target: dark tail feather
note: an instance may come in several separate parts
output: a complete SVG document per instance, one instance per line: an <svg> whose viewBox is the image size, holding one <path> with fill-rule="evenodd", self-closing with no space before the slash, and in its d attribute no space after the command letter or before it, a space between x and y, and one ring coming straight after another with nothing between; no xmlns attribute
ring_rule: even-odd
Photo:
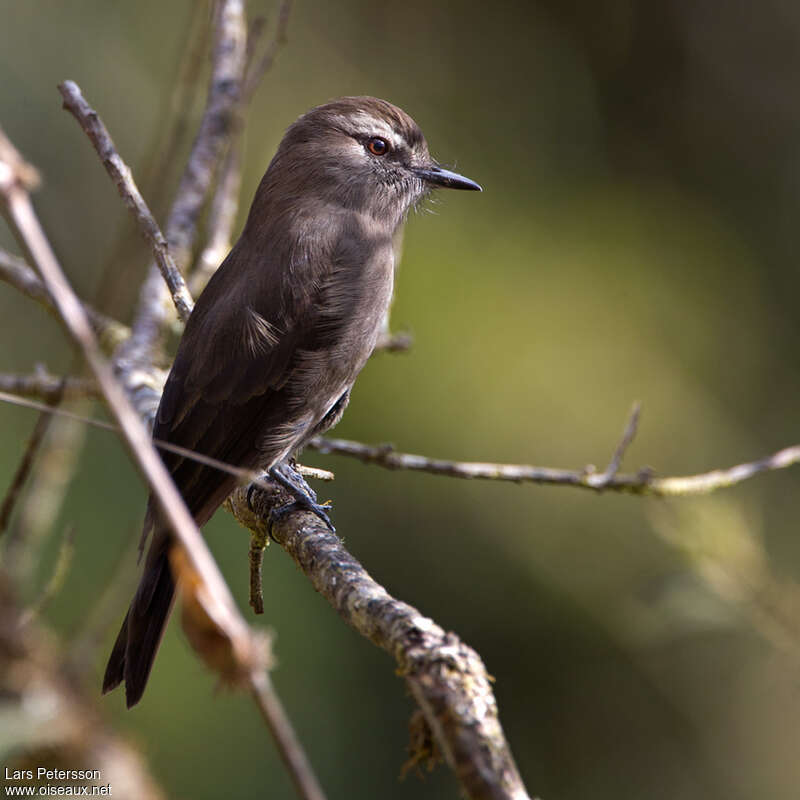
<svg viewBox="0 0 800 800"><path fill-rule="evenodd" d="M175 587L168 560L169 536L163 532L156 532L153 538L139 586L124 621L108 662L103 683L103 693L109 692L124 680L126 687L126 700L128 709L138 703L143 694L173 603Z"/></svg>
<svg viewBox="0 0 800 800"><path fill-rule="evenodd" d="M124 679L125 653L128 636L128 623L129 611L125 618L111 653L106 669L103 681L102 689L102 693L105 694L111 691L119 685Z"/></svg>

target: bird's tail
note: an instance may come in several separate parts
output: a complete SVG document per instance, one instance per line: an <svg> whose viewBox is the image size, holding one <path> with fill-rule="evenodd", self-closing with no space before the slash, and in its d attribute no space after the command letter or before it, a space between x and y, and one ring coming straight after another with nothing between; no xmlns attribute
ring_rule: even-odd
<svg viewBox="0 0 800 800"><path fill-rule="evenodd" d="M168 556L170 537L166 531L156 527L141 579L110 656L103 682L103 694L107 693L124 681L128 708L138 703L142 696L172 607L175 591L175 584L171 573Z"/></svg>

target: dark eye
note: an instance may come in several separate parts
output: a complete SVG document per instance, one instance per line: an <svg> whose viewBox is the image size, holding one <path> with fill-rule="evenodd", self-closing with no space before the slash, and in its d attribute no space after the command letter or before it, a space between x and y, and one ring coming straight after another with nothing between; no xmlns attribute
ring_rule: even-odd
<svg viewBox="0 0 800 800"><path fill-rule="evenodd" d="M377 156L383 156L390 150L389 144L386 140L380 137L372 137L367 142L367 149L373 154Z"/></svg>

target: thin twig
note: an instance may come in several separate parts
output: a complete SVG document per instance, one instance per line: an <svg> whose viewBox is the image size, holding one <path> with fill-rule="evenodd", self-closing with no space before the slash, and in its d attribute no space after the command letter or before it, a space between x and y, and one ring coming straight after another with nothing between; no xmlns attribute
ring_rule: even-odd
<svg viewBox="0 0 800 800"><path fill-rule="evenodd" d="M620 467L626 451L635 437L637 430L641 409L641 404L637 401L633 405L622 437L605 471L598 477L599 481L597 488L602 488L615 478Z"/></svg>
<svg viewBox="0 0 800 800"><path fill-rule="evenodd" d="M0 278L30 298L41 304L50 312L54 312L55 310L52 300L35 272L27 265L23 259L10 253L4 249L0 249Z"/></svg>
<svg viewBox="0 0 800 800"><path fill-rule="evenodd" d="M164 450L235 476L244 484L254 484L266 488L271 484L263 479L263 473L256 470L246 469L160 439L151 439L152 443L158 450ZM117 425L51 406L26 398L0 391L0 401L36 410L46 416L56 416L83 423L101 430L117 433L123 433L122 429ZM296 469L302 476L328 481L335 479L331 471L297 464Z"/></svg>
<svg viewBox="0 0 800 800"><path fill-rule="evenodd" d="M282 758L289 769L290 775L300 797L304 800L325 800L325 795L318 781L271 682L268 672L263 671L254 678L251 687L251 693L255 699L259 709L275 740Z"/></svg>
<svg viewBox="0 0 800 800"><path fill-rule="evenodd" d="M475 800L523 800L528 797L501 728L496 701L491 688L491 681L478 654L452 634L445 631L414 608L390 596L366 571L317 517L307 512L288 514L272 525L272 537L287 551L313 584L346 623L392 656L411 693L424 714L441 750L467 796ZM270 491L241 487L230 496L226 504L240 523L257 535L266 537L272 507L291 499L274 488Z"/></svg>
<svg viewBox="0 0 800 800"><path fill-rule="evenodd" d="M35 272L20 258L0 248L0 279L17 289L30 298L42 305L44 309L54 316L58 317L53 301ZM84 303L84 309L105 350L112 351L131 334L128 327L91 307Z"/></svg>
<svg viewBox="0 0 800 800"><path fill-rule="evenodd" d="M265 549L268 544L268 540L253 534L251 538L249 553L250 578L249 583L249 604L255 614L260 615L264 613L263 590L263 562Z"/></svg>
<svg viewBox="0 0 800 800"><path fill-rule="evenodd" d="M650 469L644 468L635 474L617 474L609 482L601 481L602 476L590 470L569 470L520 464L503 464L483 462L465 462L430 458L426 456L398 452L390 445L373 446L350 440L316 437L307 447L321 453L347 456L392 470L418 471L462 479L494 480L507 482L570 486L598 491L610 491L656 497L683 496L709 494L719 489L728 488L765 472L788 468L800 462L800 445L791 446L755 461L738 464L728 468L686 476L656 477ZM259 485L259 474L160 440L153 440L155 446L233 474L243 480ZM108 431L120 431L114 425L60 409L52 409L44 404L3 392L0 386L0 401L21 405L44 413L65 416ZM333 480L333 472L298 464L297 469L304 476L319 480Z"/></svg>
<svg viewBox="0 0 800 800"><path fill-rule="evenodd" d="M133 215L143 235L150 245L160 272L169 289L180 319L185 322L191 313L193 302L182 276L171 255L165 238L134 181L131 171L118 153L107 129L95 110L85 100L78 85L72 81L68 80L59 84L58 88L63 98L63 107L73 115L90 140L125 204Z"/></svg>
<svg viewBox="0 0 800 800"><path fill-rule="evenodd" d="M42 369L30 374L18 374L0 373L0 392L27 397L40 399L50 404L62 394L64 399L84 398L96 398L101 396L96 383L91 379L71 376L59 378L48 373Z"/></svg>
<svg viewBox="0 0 800 800"><path fill-rule="evenodd" d="M41 412L13 478L0 507L0 537L6 531L16 502L29 475L42 442L52 421L52 415ZM60 404L64 391L64 385L63 380L49 400L50 404L54 406Z"/></svg>
<svg viewBox="0 0 800 800"><path fill-rule="evenodd" d="M660 497L707 494L718 489L730 487L764 472L787 468L800 462L800 445L789 447L761 459L736 465L732 467L688 476L655 477L650 469L645 468L635 474L618 474L606 481L603 475L589 470L569 470L520 464L505 464L481 462L467 462L438 459L420 455L398 452L390 445L373 446L350 440L317 437L310 442L309 447L321 453L342 455L393 470L409 470L464 479L478 479L577 487L597 491L612 491Z"/></svg>

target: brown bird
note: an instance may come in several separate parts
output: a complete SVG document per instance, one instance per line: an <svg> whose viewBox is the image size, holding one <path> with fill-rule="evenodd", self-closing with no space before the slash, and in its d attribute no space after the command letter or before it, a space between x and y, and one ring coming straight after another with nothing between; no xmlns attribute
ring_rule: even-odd
<svg viewBox="0 0 800 800"><path fill-rule="evenodd" d="M345 97L310 110L289 127L257 190L244 231L199 298L188 321L163 392L152 436L237 466L265 470L293 490L298 502L328 520L323 507L301 489L285 461L313 437L336 423L344 412L352 385L373 350L391 299L394 270L393 240L410 209L434 187L481 190L476 182L442 168L431 158L421 129L405 112L383 100L369 97ZM172 606L175 586L168 561L170 534L150 498L141 545L153 531L143 575L109 659L103 685L104 694L125 680L128 708L140 701ZM234 476L162 450L165 463L198 525L204 525L236 485Z"/></svg>

